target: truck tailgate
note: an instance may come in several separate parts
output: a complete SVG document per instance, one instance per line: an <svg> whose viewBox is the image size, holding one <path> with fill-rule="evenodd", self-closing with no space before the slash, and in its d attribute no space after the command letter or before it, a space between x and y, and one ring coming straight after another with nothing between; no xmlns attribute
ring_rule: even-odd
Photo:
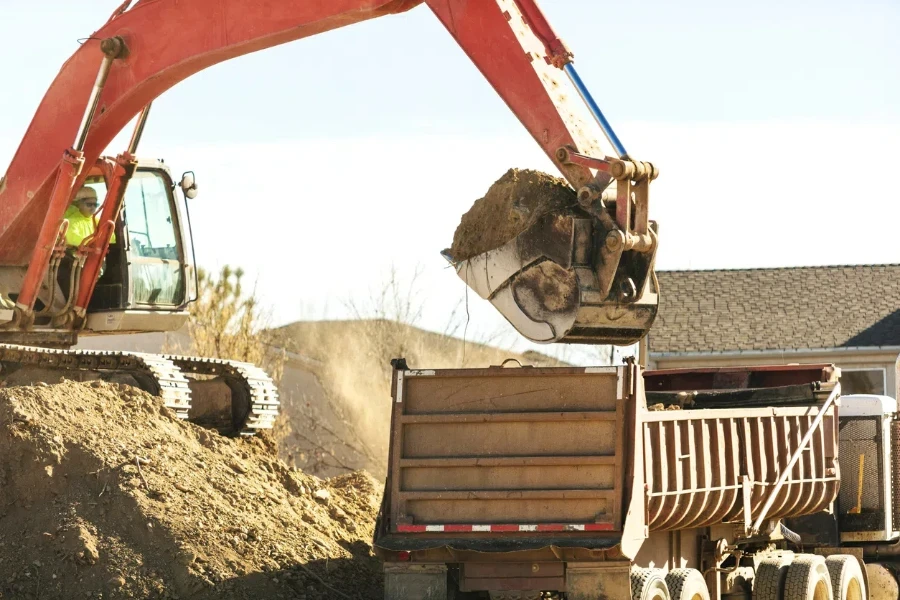
<svg viewBox="0 0 900 600"><path fill-rule="evenodd" d="M395 371L388 513L390 533L533 533L602 532L613 544L622 525L621 500L623 496L626 367L572 368L533 368L450 370L399 370Z"/></svg>

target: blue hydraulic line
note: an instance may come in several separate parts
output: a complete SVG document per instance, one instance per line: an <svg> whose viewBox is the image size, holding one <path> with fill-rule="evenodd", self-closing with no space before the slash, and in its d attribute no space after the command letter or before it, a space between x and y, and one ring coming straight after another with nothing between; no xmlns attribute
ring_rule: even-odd
<svg viewBox="0 0 900 600"><path fill-rule="evenodd" d="M569 62L563 67L566 73L590 111L620 159L629 160L627 152L588 90L575 70L573 63Z"/></svg>

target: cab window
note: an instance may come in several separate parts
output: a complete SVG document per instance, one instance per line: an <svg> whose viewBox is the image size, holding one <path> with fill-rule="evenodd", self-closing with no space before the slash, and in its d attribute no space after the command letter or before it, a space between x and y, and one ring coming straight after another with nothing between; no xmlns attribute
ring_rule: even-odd
<svg viewBox="0 0 900 600"><path fill-rule="evenodd" d="M159 306L178 306L184 302L185 294L184 271L181 256L176 218L173 213L173 201L168 180L159 172L149 171L137 171L127 185L124 198L125 219L129 243L131 292L133 302L137 304Z"/></svg>
<svg viewBox="0 0 900 600"><path fill-rule="evenodd" d="M131 253L138 256L175 260L179 259L175 220L173 216L167 183L160 174L149 171L137 171L127 185L124 202Z"/></svg>

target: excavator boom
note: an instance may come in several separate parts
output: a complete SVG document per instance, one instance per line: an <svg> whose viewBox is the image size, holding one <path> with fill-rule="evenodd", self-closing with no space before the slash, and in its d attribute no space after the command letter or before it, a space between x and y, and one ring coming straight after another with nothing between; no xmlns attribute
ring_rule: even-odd
<svg viewBox="0 0 900 600"><path fill-rule="evenodd" d="M0 185L0 267L27 268L19 289L0 289L0 294L16 296L16 321L5 328L26 330L33 325L33 310L69 201L114 136L162 93L193 74L225 60L376 17L403 12L423 2L435 14L578 194L579 202L563 220L571 239L542 239L539 232L526 232L523 239L472 260L453 261L462 279L492 303L528 338L544 342L565 341L630 343L645 334L656 313L656 291L652 271L656 245L655 226L647 220L647 183L656 175L652 165L632 161L573 69L572 55L554 32L533 0L300 0L260 3L255 0L139 0L132 7L127 0L66 62L42 101ZM586 103L617 156L605 157L591 124L582 119L567 77ZM562 276L570 295L561 303L527 291L556 285ZM77 290L90 290L97 273L97 259L88 259ZM125 182L134 159L128 151L118 158ZM92 253L102 256L106 247L99 239ZM560 269L540 268L540 264L553 260ZM85 303L82 297L74 308L83 314Z"/></svg>
<svg viewBox="0 0 900 600"><path fill-rule="evenodd" d="M52 186L62 156L78 137L87 104L104 56L101 47L103 40L121 38L125 45L106 78L92 122L85 133L84 162L92 165L112 140L145 106L177 83L212 65L246 54L372 18L408 10L420 2L405 0L347 0L275 2L264 10L251 0L201 0L187 3L170 0L144 0L109 20L67 61L45 95L7 171L0 194L0 264L27 264L33 249L20 241L34 238L45 217ZM532 34L530 44L520 42L505 15L517 10L513 0L468 2L460 0L432 0L427 3L537 141L577 190L591 179L590 171L577 165L562 165L556 158L557 148L568 146L588 155L603 156L585 124L573 114L562 91L555 91L564 73L544 62L543 46ZM519 36L526 37L527 25L518 18Z"/></svg>

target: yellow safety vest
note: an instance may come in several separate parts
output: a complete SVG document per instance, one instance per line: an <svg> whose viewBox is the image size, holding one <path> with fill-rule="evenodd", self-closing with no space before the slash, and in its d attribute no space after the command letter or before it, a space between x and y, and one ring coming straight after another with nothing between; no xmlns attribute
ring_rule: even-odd
<svg viewBox="0 0 900 600"><path fill-rule="evenodd" d="M86 238L93 234L96 228L96 219L92 216L85 217L76 205L70 205L65 214L64 217L69 223L66 235L66 243L70 246L80 246ZM114 232L111 237L110 243L115 243L117 239Z"/></svg>

